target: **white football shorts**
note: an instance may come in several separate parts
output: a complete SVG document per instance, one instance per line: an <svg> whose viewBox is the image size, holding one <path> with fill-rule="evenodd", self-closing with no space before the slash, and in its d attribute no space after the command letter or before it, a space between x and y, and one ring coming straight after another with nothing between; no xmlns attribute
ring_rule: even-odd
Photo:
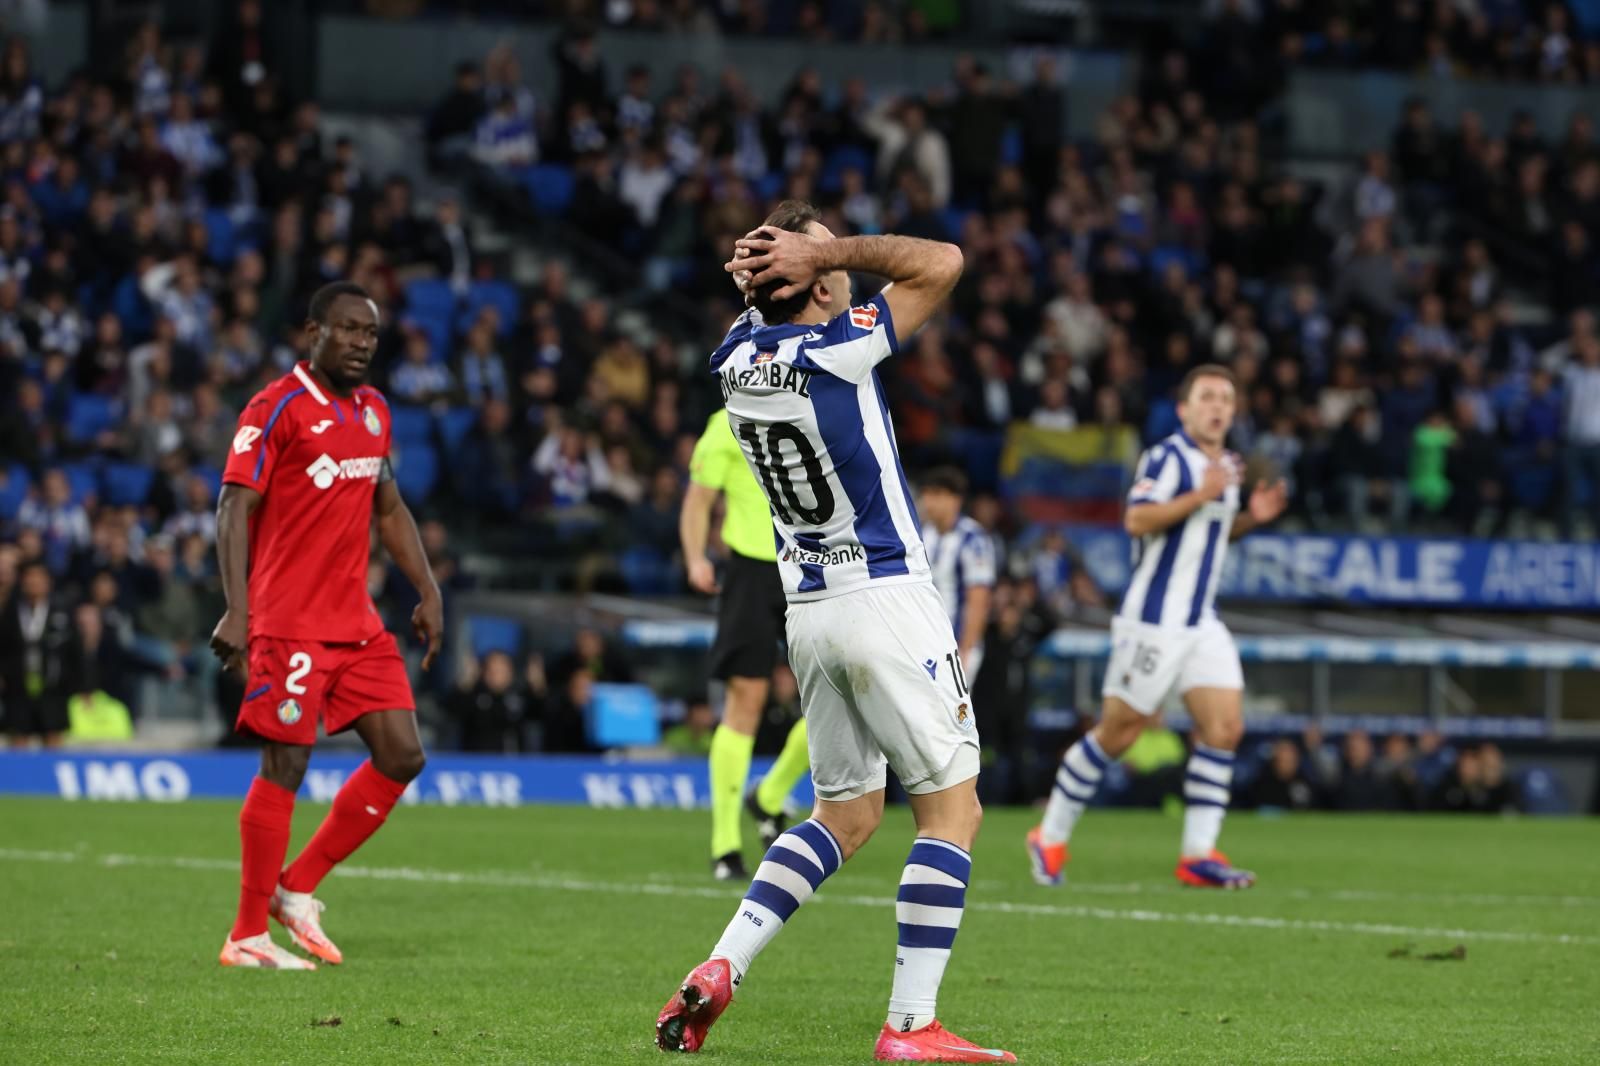
<svg viewBox="0 0 1600 1066"><path fill-rule="evenodd" d="M980 767L976 717L949 618L932 583L904 583L859 589L836 597L788 605L787 616L789 659L796 676L807 723L814 791L822 800L851 800L883 788L890 765L909 794L937 792L975 777Z"/></svg>
<svg viewBox="0 0 1600 1066"><path fill-rule="evenodd" d="M1111 623L1112 647L1101 695L1117 697L1146 716L1158 712L1174 689L1181 695L1194 688L1244 689L1243 676L1237 648L1227 627L1214 616L1191 628L1166 628L1116 616Z"/></svg>

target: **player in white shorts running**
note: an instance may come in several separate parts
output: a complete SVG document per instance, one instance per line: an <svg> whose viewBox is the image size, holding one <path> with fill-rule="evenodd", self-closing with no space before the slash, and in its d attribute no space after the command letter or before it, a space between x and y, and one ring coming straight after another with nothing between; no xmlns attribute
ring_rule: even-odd
<svg viewBox="0 0 1600 1066"><path fill-rule="evenodd" d="M979 1047L944 1029L935 1016L936 996L960 922L981 813L976 791L979 757L975 718L950 622L934 585L875 366L897 351L943 303L961 275L962 253L952 244L895 236L834 238L810 204L788 200L738 246L728 265L754 311L740 316L711 360L735 435L771 506L786 598L789 653L808 723L813 783L818 799L813 815L776 839L707 962L691 971L657 1017L657 1044L664 1050L697 1051L756 957L828 877L867 841L881 821L888 765L907 791L918 831L900 881L895 912L899 931L888 1017L873 1052L879 1061L1016 1062L1010 1052ZM873 299L852 307L850 270L879 274L891 283Z"/></svg>
<svg viewBox="0 0 1600 1066"><path fill-rule="evenodd" d="M1047 885L1061 884L1071 830L1095 794L1107 764L1126 752L1175 688L1181 695L1193 722L1193 744L1185 775L1186 810L1177 879L1197 887L1244 888L1254 884L1255 874L1234 867L1215 846L1230 798L1235 751L1243 734L1241 665L1231 634L1215 614L1214 601L1228 543L1281 516L1288 500L1284 481L1255 489L1241 510L1241 461L1224 447L1236 408L1235 377L1226 367L1207 365L1191 370L1180 386L1178 408L1182 429L1149 448L1140 459L1123 523L1135 542L1135 571L1112 627L1112 650L1105 677L1101 720L1064 757L1041 824L1028 833L1026 844L1036 881Z"/></svg>

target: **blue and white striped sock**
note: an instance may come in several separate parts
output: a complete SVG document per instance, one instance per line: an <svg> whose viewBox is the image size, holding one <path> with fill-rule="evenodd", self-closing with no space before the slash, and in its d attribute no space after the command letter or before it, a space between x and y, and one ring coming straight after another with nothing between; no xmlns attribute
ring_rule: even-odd
<svg viewBox="0 0 1600 1066"><path fill-rule="evenodd" d="M1068 841L1075 824L1096 793L1109 760L1093 736L1089 733L1070 748L1062 760L1041 824L1041 838L1044 844L1058 844Z"/></svg>
<svg viewBox="0 0 1600 1066"><path fill-rule="evenodd" d="M1215 847L1231 796L1234 753L1196 743L1187 764L1184 788L1186 807L1181 856L1185 859L1207 857Z"/></svg>
<svg viewBox="0 0 1600 1066"><path fill-rule="evenodd" d="M896 966L887 1022L895 1031L908 1032L922 1028L934 1021L937 994L964 911L964 898L971 871L971 854L951 843L933 838L918 838L910 851L899 887L896 908L898 931Z"/></svg>
<svg viewBox="0 0 1600 1066"><path fill-rule="evenodd" d="M768 945L794 913L842 863L842 852L831 831L813 818L792 827L778 837L764 857L741 904L710 955L727 959L733 967L736 988L755 957Z"/></svg>

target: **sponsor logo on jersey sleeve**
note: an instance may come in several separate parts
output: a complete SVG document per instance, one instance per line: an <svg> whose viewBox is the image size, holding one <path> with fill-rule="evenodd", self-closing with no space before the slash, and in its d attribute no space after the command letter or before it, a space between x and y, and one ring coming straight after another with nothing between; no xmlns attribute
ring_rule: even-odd
<svg viewBox="0 0 1600 1066"><path fill-rule="evenodd" d="M248 425L239 427L232 441L232 449L234 453L242 455L250 451L262 435L262 428Z"/></svg>
<svg viewBox="0 0 1600 1066"><path fill-rule="evenodd" d="M870 304L851 308L849 313L852 324L858 329L867 330L873 329L877 323L879 311L876 305Z"/></svg>

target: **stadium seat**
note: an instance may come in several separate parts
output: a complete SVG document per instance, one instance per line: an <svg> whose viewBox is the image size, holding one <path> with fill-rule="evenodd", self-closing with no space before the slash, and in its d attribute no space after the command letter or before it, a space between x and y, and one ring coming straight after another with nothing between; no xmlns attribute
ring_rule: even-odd
<svg viewBox="0 0 1600 1066"><path fill-rule="evenodd" d="M456 452L477 422L477 411L472 408L454 408L438 413L435 417L435 423L440 441L447 454Z"/></svg>
<svg viewBox="0 0 1600 1066"><path fill-rule="evenodd" d="M97 496L100 490L100 481L97 464L90 462L63 463L60 468L68 480L74 502L83 502L86 497Z"/></svg>
<svg viewBox="0 0 1600 1066"><path fill-rule="evenodd" d="M869 152L855 145L843 145L833 149L826 157L819 183L820 190L827 193L836 193L841 189L843 173L852 169L857 170L869 180L873 172L873 159Z"/></svg>
<svg viewBox="0 0 1600 1066"><path fill-rule="evenodd" d="M660 739L660 708L658 698L649 687L641 684L596 683L592 687L592 698L585 715L588 737L592 745L603 748L657 744Z"/></svg>
<svg viewBox="0 0 1600 1066"><path fill-rule="evenodd" d="M222 483L222 469L212 466L201 465L191 469L191 474L204 479L209 489L211 499L216 500L220 494Z"/></svg>
<svg viewBox="0 0 1600 1066"><path fill-rule="evenodd" d="M631 593L648 596L658 596L667 595L675 591L674 569L667 558L657 549L647 546L636 546L623 551L618 560L619 569L624 582Z"/></svg>
<svg viewBox="0 0 1600 1066"><path fill-rule="evenodd" d="M15 517L27 495L30 484L30 479L26 467L19 463L14 463L5 468L0 468L0 521L9 521Z"/></svg>
<svg viewBox="0 0 1600 1066"><path fill-rule="evenodd" d="M406 446L417 444L426 444L431 441L432 431L432 419L427 409L422 407L396 404L391 409L392 435L396 444Z"/></svg>
<svg viewBox="0 0 1600 1066"><path fill-rule="evenodd" d="M405 286L405 298L407 311L414 315L430 313L438 314L442 313L447 319L454 311L457 302L455 294L446 281L434 278L425 278L409 281Z"/></svg>
<svg viewBox="0 0 1600 1066"><path fill-rule="evenodd" d="M523 178L535 210L541 215L557 215L565 212L572 202L575 190L575 178L570 168L560 164L541 164L528 169Z"/></svg>
<svg viewBox="0 0 1600 1066"><path fill-rule="evenodd" d="M524 635L521 623L513 619L495 616L485 616L473 615L466 620L470 632L473 655L480 659L494 651L501 651L513 656L521 653Z"/></svg>
<svg viewBox="0 0 1600 1066"><path fill-rule="evenodd" d="M484 306L492 306L497 310L499 317L499 335L504 336L510 333L517 321L520 303L518 292L512 284L502 281L479 281L472 284L469 290L466 302L469 314L473 319Z"/></svg>
<svg viewBox="0 0 1600 1066"><path fill-rule="evenodd" d="M1517 782L1524 809L1529 814L1572 814L1572 808L1563 794L1558 776L1545 767L1531 767L1518 777Z"/></svg>
<svg viewBox="0 0 1600 1066"><path fill-rule="evenodd" d="M70 402L67 424L68 438L79 443L91 442L101 433L111 428L117 422L117 402L111 397L90 393L74 395Z"/></svg>
<svg viewBox="0 0 1600 1066"><path fill-rule="evenodd" d="M395 479L400 492L409 504L419 504L427 499L438 481L440 466L438 454L432 445L424 440L412 442L400 449L395 459Z"/></svg>
<svg viewBox="0 0 1600 1066"><path fill-rule="evenodd" d="M207 232L207 254L214 262L225 265L232 264L238 252L237 237L231 216L226 209L213 208L205 211L203 219Z"/></svg>
<svg viewBox="0 0 1600 1066"><path fill-rule="evenodd" d="M104 501L115 506L138 506L145 503L154 482L155 470L136 463L107 463L101 473L100 483Z"/></svg>
<svg viewBox="0 0 1600 1066"><path fill-rule="evenodd" d="M966 221L971 212L955 207L950 207L943 210L940 214L946 233L947 239L954 241L959 241Z"/></svg>
<svg viewBox="0 0 1600 1066"><path fill-rule="evenodd" d="M141 341L148 338L153 328L154 320L153 310L140 291L137 278L131 275L118 282L111 299L111 309L122 323L126 341Z"/></svg>
<svg viewBox="0 0 1600 1066"><path fill-rule="evenodd" d="M412 309L404 315L403 322L420 330L428 336L430 345L430 358L436 362L444 362L450 357L450 342L453 335L453 326L452 313L448 310L440 311L433 309Z"/></svg>

